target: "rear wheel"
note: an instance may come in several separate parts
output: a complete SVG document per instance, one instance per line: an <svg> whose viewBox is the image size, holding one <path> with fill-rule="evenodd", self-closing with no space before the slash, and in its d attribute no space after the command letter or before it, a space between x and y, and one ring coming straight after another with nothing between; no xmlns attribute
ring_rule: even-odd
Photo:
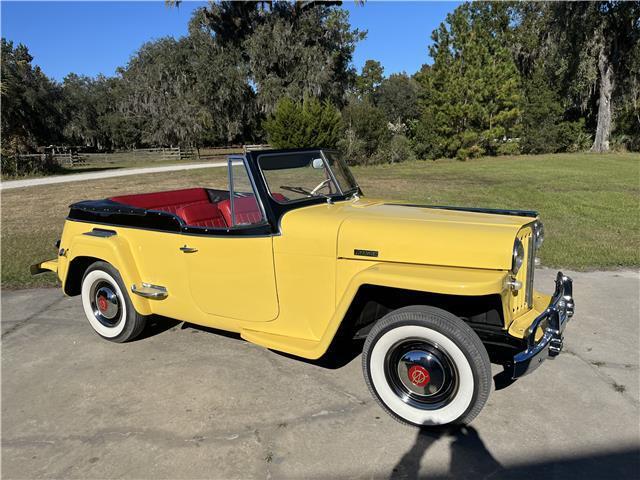
<svg viewBox="0 0 640 480"><path fill-rule="evenodd" d="M472 329L459 318L441 309L425 306L412 306L395 310L384 317L373 327L366 340L363 351L363 367L365 379L371 392L384 409L400 422L417 426L430 426L468 423L476 417L488 399L491 386L491 367L487 352L479 338Z"/></svg>
<svg viewBox="0 0 640 480"><path fill-rule="evenodd" d="M146 317L137 313L134 308L129 297L119 272L108 263L99 261L91 265L85 273L82 281L81 292L82 304L89 323L97 334L108 340L116 342L124 342L135 339L144 329L146 322Z"/></svg>

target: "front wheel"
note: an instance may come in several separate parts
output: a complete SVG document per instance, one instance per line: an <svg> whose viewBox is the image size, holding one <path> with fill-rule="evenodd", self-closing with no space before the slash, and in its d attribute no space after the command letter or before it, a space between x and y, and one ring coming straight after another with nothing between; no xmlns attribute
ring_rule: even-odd
<svg viewBox="0 0 640 480"><path fill-rule="evenodd" d="M368 335L363 350L363 369L366 382L371 392L381 406L399 422L416 426L431 426L469 423L478 415L488 398L491 387L491 368L487 351L474 331L458 317L441 309L425 306L410 306L393 311L377 322Z"/></svg>
<svg viewBox="0 0 640 480"><path fill-rule="evenodd" d="M120 343L135 339L144 329L146 322L146 317L137 313L129 297L119 272L111 265L105 262L99 261L92 264L86 271L82 280L81 293L82 304L89 323L97 334L108 340Z"/></svg>

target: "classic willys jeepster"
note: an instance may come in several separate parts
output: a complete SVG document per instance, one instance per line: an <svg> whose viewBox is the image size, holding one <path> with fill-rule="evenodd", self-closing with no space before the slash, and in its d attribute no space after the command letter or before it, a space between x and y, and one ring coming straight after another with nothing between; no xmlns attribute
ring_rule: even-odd
<svg viewBox="0 0 640 480"><path fill-rule="evenodd" d="M150 314L238 333L245 341L311 360L333 354L340 339L361 339L363 376L375 400L392 416L403 423L425 426L470 422L486 404L492 381L490 358L496 348L510 380L520 377L561 351L565 326L574 309L571 279L559 272L551 297L533 290L536 253L543 241L543 227L536 212L407 204L367 198L337 152L321 149L251 151L228 159L224 168L210 168L192 176L201 186L85 201L71 205L55 258L32 266L32 273L56 271L66 295L79 295L88 321L99 336L117 343L135 339L141 332ZM210 186L215 173L221 185Z"/></svg>

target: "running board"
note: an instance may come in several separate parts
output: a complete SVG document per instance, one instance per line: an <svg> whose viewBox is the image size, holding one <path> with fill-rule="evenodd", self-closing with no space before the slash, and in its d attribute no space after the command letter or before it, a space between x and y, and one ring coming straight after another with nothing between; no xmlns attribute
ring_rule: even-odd
<svg viewBox="0 0 640 480"><path fill-rule="evenodd" d="M135 284L131 286L131 292L144 298L159 300L162 300L168 297L168 292L166 288L162 286L154 285L143 282L140 287Z"/></svg>

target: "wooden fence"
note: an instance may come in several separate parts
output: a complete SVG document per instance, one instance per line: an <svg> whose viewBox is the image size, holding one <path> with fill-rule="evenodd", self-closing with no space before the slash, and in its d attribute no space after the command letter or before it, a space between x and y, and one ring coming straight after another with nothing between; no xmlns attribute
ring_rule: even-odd
<svg viewBox="0 0 640 480"><path fill-rule="evenodd" d="M103 165L132 166L139 164L150 164L156 161L160 162L199 161L205 162L209 161L224 160L227 155L268 148L268 145L233 145L225 147L213 147L200 149L177 147L135 149L127 151L119 151L107 153L90 153L78 152L82 147L48 147L46 153L28 154L23 154L11 157L2 156L2 174L12 176L33 173L54 173L60 167L71 167L91 164L97 166Z"/></svg>
<svg viewBox="0 0 640 480"><path fill-rule="evenodd" d="M196 149L176 147L168 147L166 148L151 148L109 153L83 153L79 154L79 162L88 163L118 163L122 162L141 163L146 163L154 161L169 161L198 160L199 158ZM79 163L74 161L73 164Z"/></svg>

